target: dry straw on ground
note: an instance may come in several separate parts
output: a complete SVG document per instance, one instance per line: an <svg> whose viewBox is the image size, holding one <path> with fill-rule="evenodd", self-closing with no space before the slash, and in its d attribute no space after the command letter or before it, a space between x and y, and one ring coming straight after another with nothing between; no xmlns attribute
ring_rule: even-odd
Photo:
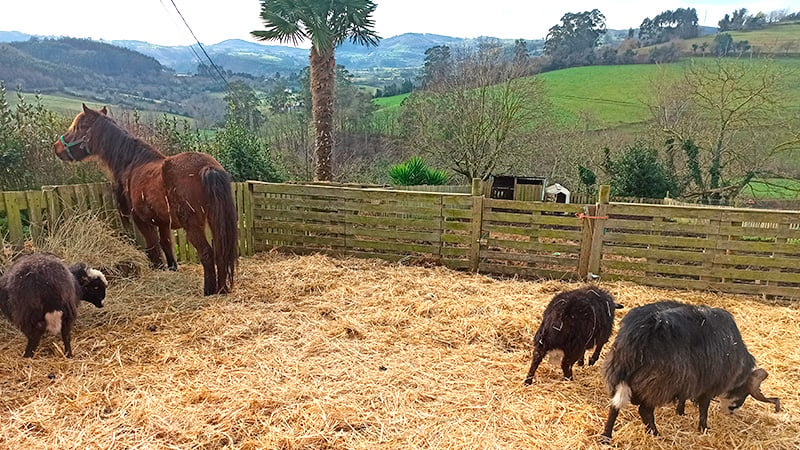
<svg viewBox="0 0 800 450"><path fill-rule="evenodd" d="M601 364L576 369L574 382L561 381L560 369L543 362L531 387L522 384L530 362L531 341L545 306L556 292L579 286L555 281L500 280L443 269L401 266L370 260L338 260L322 256L301 257L267 254L240 260L236 290L228 297L201 297L201 268L184 264L178 273L145 271L141 278L112 283L105 310L82 305L73 338L74 359L64 359L58 338L45 339L34 359L21 359L25 338L6 324L0 325L0 448L157 449L469 449L504 448L565 449L604 448L597 441L607 414L608 398L601 379ZM784 411L774 414L771 405L748 400L737 416L723 416L713 404L707 434L697 433L697 409L689 405L683 418L666 406L655 411L661 437L647 436L633 406L620 413L611 448L790 449L800 448L799 341L800 335L800 305L765 302L755 298L692 292L672 292L619 283L602 283L625 306L617 320L631 307L666 298L725 307L734 313L750 351L771 374L762 387L767 396L781 396Z"/></svg>

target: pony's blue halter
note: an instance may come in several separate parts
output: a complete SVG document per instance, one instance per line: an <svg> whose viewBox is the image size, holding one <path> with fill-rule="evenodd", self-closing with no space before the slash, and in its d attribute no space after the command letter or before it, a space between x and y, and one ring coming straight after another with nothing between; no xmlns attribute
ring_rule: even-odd
<svg viewBox="0 0 800 450"><path fill-rule="evenodd" d="M79 148L83 149L87 154L87 156L92 154L91 153L87 146L86 148L85 141L83 138L79 139L79 140L68 143L64 141L64 135L61 135L59 139L63 146L64 146L67 153L71 160L76 161L78 160L71 154L70 148L79 145Z"/></svg>

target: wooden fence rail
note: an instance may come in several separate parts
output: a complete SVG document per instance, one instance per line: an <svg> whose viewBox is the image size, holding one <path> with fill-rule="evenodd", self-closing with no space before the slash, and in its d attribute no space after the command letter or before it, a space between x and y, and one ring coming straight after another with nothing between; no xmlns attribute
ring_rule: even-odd
<svg viewBox="0 0 800 450"><path fill-rule="evenodd" d="M609 202L609 190L603 186L596 204L566 204L494 199L464 193L424 192L360 187L249 182L235 184L233 188L239 214L240 255L272 249L301 253L324 253L339 256L374 257L391 260L442 264L450 268L513 276L578 280L598 275L607 280L629 280L645 285L800 298L800 212ZM108 219L122 229L108 184L45 187L40 191L0 193L0 225L5 220L8 239L19 246L29 237L36 239L51 222L75 211L91 210L107 214ZM180 261L196 261L196 255L181 231L175 235Z"/></svg>
<svg viewBox="0 0 800 450"><path fill-rule="evenodd" d="M142 246L143 240L128 220L122 220L115 205L110 183L89 184L53 186L44 186L40 191L26 191L0 192L0 237L18 249L22 248L26 240L31 239L36 243L51 225L72 215L91 212L106 220L121 232L133 238ZM244 255L252 254L252 231L250 195L247 183L234 183L233 191L239 213L239 254ZM175 229L176 256L179 261L197 262L197 252L187 241L185 231Z"/></svg>

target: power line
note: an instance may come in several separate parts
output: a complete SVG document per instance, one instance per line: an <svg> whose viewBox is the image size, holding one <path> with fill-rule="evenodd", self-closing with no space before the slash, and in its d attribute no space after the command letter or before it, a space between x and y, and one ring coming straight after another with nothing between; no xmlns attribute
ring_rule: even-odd
<svg viewBox="0 0 800 450"><path fill-rule="evenodd" d="M224 83L227 90L229 88L229 84L222 71L212 59L198 39L190 26L177 6L174 1L175 0L170 0L170 2L180 17L186 27L187 28L204 55ZM201 59L192 46L189 46L195 54L199 61Z"/></svg>

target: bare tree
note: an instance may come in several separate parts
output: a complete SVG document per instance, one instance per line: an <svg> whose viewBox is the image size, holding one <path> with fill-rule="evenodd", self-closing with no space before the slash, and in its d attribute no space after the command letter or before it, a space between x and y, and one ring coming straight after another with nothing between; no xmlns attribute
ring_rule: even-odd
<svg viewBox="0 0 800 450"><path fill-rule="evenodd" d="M666 155L670 164L686 181L684 196L697 197L704 202L717 202L724 198L733 199L753 178L779 175L777 162L800 147L797 115L786 95L790 71L767 60L735 60L719 58L713 61L695 62L685 67L682 77L676 81L661 80L653 84L653 100L650 107L655 123L671 144Z"/></svg>
<svg viewBox="0 0 800 450"><path fill-rule="evenodd" d="M528 67L505 59L499 46L486 42L477 49L460 49L452 59L453 69L450 76L439 78L424 90L412 93L404 103L400 120L403 133L409 147L422 154L436 166L447 168L467 179L487 177L498 169L508 169L512 166L514 157L532 148L526 137L546 115L548 108L540 81L533 78L519 78Z"/></svg>

